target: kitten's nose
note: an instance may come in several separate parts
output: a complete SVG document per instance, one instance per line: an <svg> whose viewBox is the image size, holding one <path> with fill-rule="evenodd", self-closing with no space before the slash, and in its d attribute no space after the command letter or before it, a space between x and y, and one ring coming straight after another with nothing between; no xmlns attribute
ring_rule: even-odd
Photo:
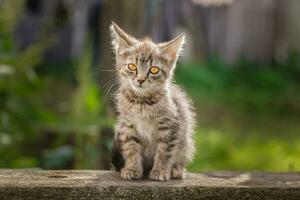
<svg viewBox="0 0 300 200"><path fill-rule="evenodd" d="M144 83L146 79L144 78L138 78L137 81L139 82L140 86Z"/></svg>

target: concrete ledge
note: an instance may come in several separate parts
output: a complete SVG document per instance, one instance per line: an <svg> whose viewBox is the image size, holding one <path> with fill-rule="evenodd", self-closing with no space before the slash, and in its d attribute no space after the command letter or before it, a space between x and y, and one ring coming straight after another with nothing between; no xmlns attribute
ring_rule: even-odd
<svg viewBox="0 0 300 200"><path fill-rule="evenodd" d="M249 199L254 200L271 199L291 199L300 200L300 173L249 173L227 172L218 172L195 174L190 173L185 180L174 180L167 182L156 182L147 180L131 181L121 180L116 172L106 171L82 171L76 170L54 171L32 170L0 170L0 200L15 199L28 199L32 200L41 199L72 199L76 200L95 199L183 199L187 200L194 199Z"/></svg>

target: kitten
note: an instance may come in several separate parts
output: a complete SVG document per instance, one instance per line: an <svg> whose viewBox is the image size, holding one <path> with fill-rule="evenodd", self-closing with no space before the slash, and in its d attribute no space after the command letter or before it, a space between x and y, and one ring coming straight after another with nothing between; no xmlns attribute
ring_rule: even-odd
<svg viewBox="0 0 300 200"><path fill-rule="evenodd" d="M184 177L184 168L192 159L194 152L193 132L195 117L191 107L190 101L182 90L172 82L175 66L185 38L183 34L168 42L157 44L153 43L149 38L139 40L129 35L113 22L111 26L113 48L116 55L116 68L119 84L118 93L116 97L116 104L118 113L119 113L114 142L112 162L117 170L121 172L121 177L125 179L138 179L147 174L151 180L165 181L171 178L176 178L180 179Z"/></svg>

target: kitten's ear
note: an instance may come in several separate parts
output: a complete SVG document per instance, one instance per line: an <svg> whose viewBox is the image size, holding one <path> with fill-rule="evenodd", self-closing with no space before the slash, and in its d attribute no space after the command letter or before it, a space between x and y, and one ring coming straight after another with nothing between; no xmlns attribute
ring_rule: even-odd
<svg viewBox="0 0 300 200"><path fill-rule="evenodd" d="M138 42L138 40L128 34L120 28L117 24L112 21L112 23L110 27L111 31L112 43L112 45L116 53L118 53L123 49L129 48L130 47L134 45L134 44Z"/></svg>
<svg viewBox="0 0 300 200"><path fill-rule="evenodd" d="M166 54L170 56L172 60L173 59L177 59L179 55L182 50L182 47L185 41L185 36L184 34L180 34L180 35L171 40L170 41L159 44L161 51L161 52Z"/></svg>

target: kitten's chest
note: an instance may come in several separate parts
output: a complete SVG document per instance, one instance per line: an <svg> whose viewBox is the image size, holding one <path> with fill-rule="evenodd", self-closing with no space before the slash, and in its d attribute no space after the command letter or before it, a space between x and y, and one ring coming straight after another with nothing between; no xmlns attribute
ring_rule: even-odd
<svg viewBox="0 0 300 200"><path fill-rule="evenodd" d="M148 143L152 143L155 137L157 130L157 124L153 119L142 117L137 115L133 121L136 126L137 131L139 136L143 138Z"/></svg>
<svg viewBox="0 0 300 200"><path fill-rule="evenodd" d="M153 118L154 115L155 117L160 109L157 105L150 105L152 106L145 104L131 104L130 108L130 112L134 114L137 119L136 121L149 121L149 119Z"/></svg>

